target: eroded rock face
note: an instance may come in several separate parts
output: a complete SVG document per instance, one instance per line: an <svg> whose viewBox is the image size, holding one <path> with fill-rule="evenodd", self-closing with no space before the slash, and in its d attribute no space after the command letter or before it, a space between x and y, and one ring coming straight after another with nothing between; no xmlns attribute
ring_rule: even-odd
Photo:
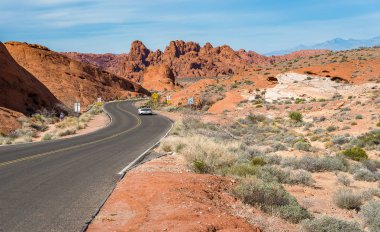
<svg viewBox="0 0 380 232"><path fill-rule="evenodd" d="M95 102L98 96L104 99L111 99L124 98L141 94L150 94L139 85L131 81L117 76L99 68L82 63L55 52L25 43L13 42L8 42L5 45L10 54L15 60L20 65L37 79L42 85L46 86L57 99L66 105L71 107L76 101L80 101L84 107ZM112 54L104 56L97 56L97 61L99 62L99 66L111 60ZM88 59L87 63L94 63L93 59Z"/></svg>
<svg viewBox="0 0 380 232"><path fill-rule="evenodd" d="M149 66L146 70L144 74L142 85L145 89L153 91L165 91L174 90L175 88L175 78L173 73L169 66L165 65L160 65L156 66Z"/></svg>
<svg viewBox="0 0 380 232"><path fill-rule="evenodd" d="M237 51L226 45L214 47L208 42L202 48L198 43L192 42L187 42L180 40L176 41L171 41L169 45L165 48L164 52L158 50L154 52L147 49L141 41L134 41L131 45L131 49L129 54L112 55L108 54L100 55L93 54L65 53L65 55L82 62L95 65L103 69L120 76L140 82L143 82L144 71L150 66L165 65L171 69L176 78L187 77L208 77L223 76L243 73L249 66L267 64L294 58L324 53L329 51L313 51L302 51L283 56L277 56L267 57L252 51L246 51L242 49Z"/></svg>
<svg viewBox="0 0 380 232"><path fill-rule="evenodd" d="M0 43L0 107L2 107L26 114L32 114L37 110L42 108L51 109L60 101L33 75L17 63L2 43Z"/></svg>
<svg viewBox="0 0 380 232"><path fill-rule="evenodd" d="M21 126L17 119L24 114L26 115L30 115L44 108L49 110L54 108L59 101L40 81L16 62L9 53L4 45L0 41L0 119L0 133L7 133Z"/></svg>

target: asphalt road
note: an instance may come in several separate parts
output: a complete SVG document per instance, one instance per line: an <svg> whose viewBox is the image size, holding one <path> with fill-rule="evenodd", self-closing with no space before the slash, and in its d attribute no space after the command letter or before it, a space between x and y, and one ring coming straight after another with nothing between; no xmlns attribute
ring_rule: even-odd
<svg viewBox="0 0 380 232"><path fill-rule="evenodd" d="M101 205L115 185L120 176L118 174L121 170L163 137L171 127L171 122L166 118L158 115L144 116L138 116L136 108L129 102L114 102L104 106L112 118L111 124L107 127L92 133L67 139L11 146L0 147L0 231L80 231L83 225L90 220L92 216Z"/></svg>

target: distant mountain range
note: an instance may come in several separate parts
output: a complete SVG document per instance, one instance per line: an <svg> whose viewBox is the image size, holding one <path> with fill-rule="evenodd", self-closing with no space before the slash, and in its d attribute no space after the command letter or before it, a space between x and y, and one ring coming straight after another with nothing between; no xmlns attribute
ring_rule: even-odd
<svg viewBox="0 0 380 232"><path fill-rule="evenodd" d="M291 53L295 51L304 50L321 49L325 49L334 51L347 50L353 49L361 47L371 47L380 45L380 36L374 38L361 40L355 39L347 39L337 38L321 43L320 43L313 45L300 45L289 49L276 51L264 54L267 56L278 55L288 54Z"/></svg>

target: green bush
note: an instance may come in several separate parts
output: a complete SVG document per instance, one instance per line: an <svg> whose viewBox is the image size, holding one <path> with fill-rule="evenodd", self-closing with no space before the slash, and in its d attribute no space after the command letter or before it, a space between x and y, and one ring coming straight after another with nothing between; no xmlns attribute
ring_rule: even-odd
<svg viewBox="0 0 380 232"><path fill-rule="evenodd" d="M47 141L47 140L51 140L53 137L53 135L49 133L47 133L43 136L42 140Z"/></svg>
<svg viewBox="0 0 380 232"><path fill-rule="evenodd" d="M295 121L300 122L302 121L303 117L301 113L297 111L293 111L291 112L290 112L288 116L289 116L289 118Z"/></svg>
<svg viewBox="0 0 380 232"><path fill-rule="evenodd" d="M380 203L376 201L373 200L366 203L366 204L362 206L360 213L361 214L365 224L368 227L371 232L376 232L380 231Z"/></svg>
<svg viewBox="0 0 380 232"><path fill-rule="evenodd" d="M259 157L254 157L251 161L251 163L252 165L261 166L265 165L266 163L265 159L263 157L257 156Z"/></svg>
<svg viewBox="0 0 380 232"><path fill-rule="evenodd" d="M348 157L353 160L358 161L368 159L368 155L366 153L362 148L358 147L354 147L349 149L348 149L342 152L343 154L344 155Z"/></svg>
<svg viewBox="0 0 380 232"><path fill-rule="evenodd" d="M250 165L251 164L235 164L230 167L225 168L222 172L224 176L225 175L239 176L243 177L255 175L258 173L258 167Z"/></svg>
<svg viewBox="0 0 380 232"><path fill-rule="evenodd" d="M329 132L332 132L336 130L338 128L335 126L331 126L333 125L329 126L325 129Z"/></svg>
<svg viewBox="0 0 380 232"><path fill-rule="evenodd" d="M375 125L378 127L380 127L380 121Z"/></svg>
<svg viewBox="0 0 380 232"><path fill-rule="evenodd" d="M354 209L359 210L361 205L362 205L362 196L361 196L358 194L353 193L352 190L344 188L345 189L340 189L334 193L333 198L334 202L339 208L348 209Z"/></svg>
<svg viewBox="0 0 380 232"><path fill-rule="evenodd" d="M292 146L295 148L295 149L305 151L309 151L311 150L311 146L310 143L309 143L305 141L299 141L297 142Z"/></svg>
<svg viewBox="0 0 380 232"><path fill-rule="evenodd" d="M298 203L295 198L288 193L281 185L275 182L266 182L253 178L243 180L234 190L234 195L239 198L245 203L250 204L254 206L259 207L266 212L277 215L293 223L297 223L304 219L310 218L311 216L306 209L302 208Z"/></svg>
<svg viewBox="0 0 380 232"><path fill-rule="evenodd" d="M356 223L349 222L341 220L336 219L328 216L323 216L323 217L316 219L310 220L308 219L302 222L302 232L360 232L362 231Z"/></svg>
<svg viewBox="0 0 380 232"><path fill-rule="evenodd" d="M194 160L193 163L194 170L199 173L207 173L209 172L209 168L205 162L201 160Z"/></svg>

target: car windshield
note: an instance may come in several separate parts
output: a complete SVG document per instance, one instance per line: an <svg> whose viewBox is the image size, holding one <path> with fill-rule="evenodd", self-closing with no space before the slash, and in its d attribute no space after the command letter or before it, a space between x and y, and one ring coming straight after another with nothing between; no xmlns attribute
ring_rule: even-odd
<svg viewBox="0 0 380 232"><path fill-rule="evenodd" d="M152 109L148 108L143 108L140 110L145 111L150 111Z"/></svg>

